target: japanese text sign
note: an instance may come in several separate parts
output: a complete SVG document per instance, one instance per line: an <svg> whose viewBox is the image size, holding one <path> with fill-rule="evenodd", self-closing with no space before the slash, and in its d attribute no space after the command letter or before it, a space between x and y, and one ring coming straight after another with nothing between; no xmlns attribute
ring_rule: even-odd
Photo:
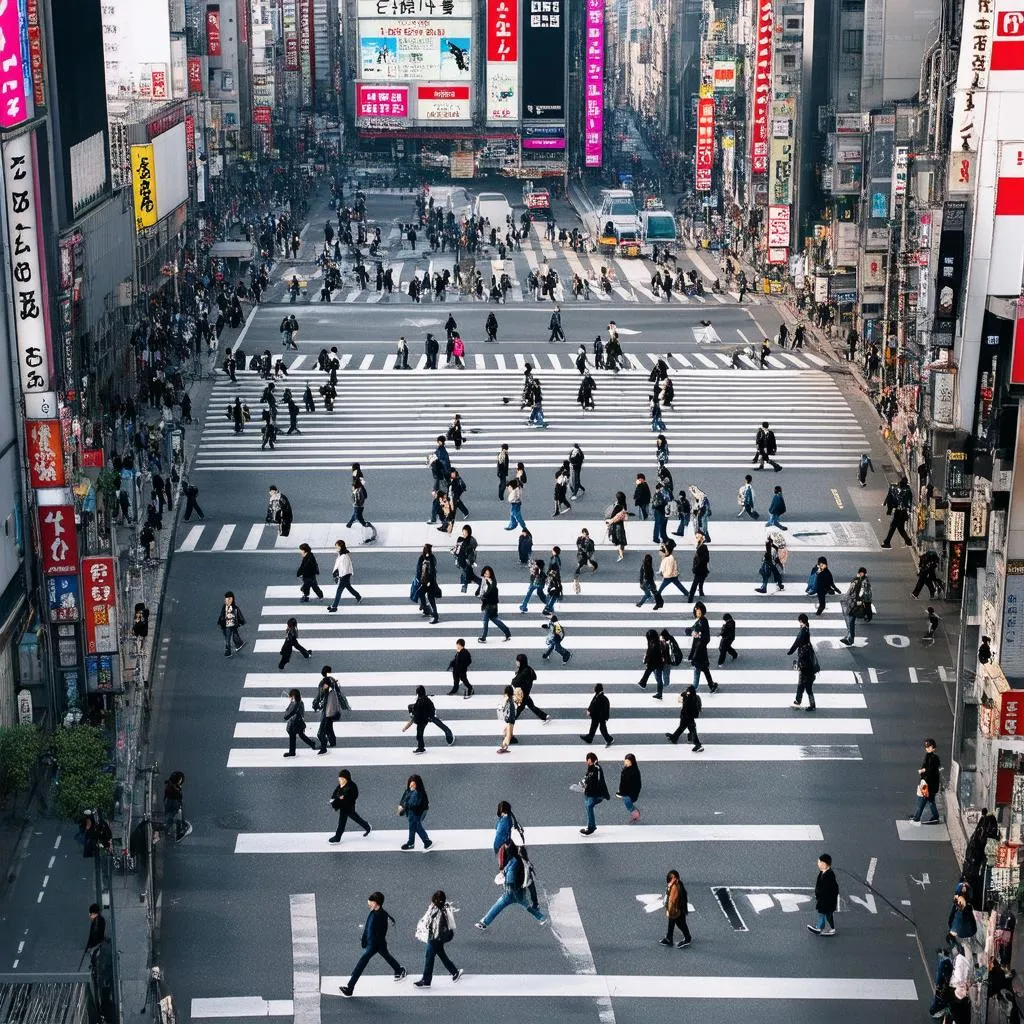
<svg viewBox="0 0 1024 1024"><path fill-rule="evenodd" d="M115 653L117 649L116 581L113 559L108 557L90 557L82 559L82 579L84 618L87 654Z"/></svg>
<svg viewBox="0 0 1024 1024"><path fill-rule="evenodd" d="M605 55L604 30L604 0L587 0L586 12L585 46L585 96L584 141L585 167L600 167L602 163L603 123L603 88Z"/></svg>
<svg viewBox="0 0 1024 1024"><path fill-rule="evenodd" d="M78 556L76 528L74 518L74 507L70 505L43 506L38 509L39 543L44 575L72 575L78 572Z"/></svg>
<svg viewBox="0 0 1024 1024"><path fill-rule="evenodd" d="M154 152L154 145L133 145L131 149L131 158L134 204L137 228L154 227L158 218Z"/></svg>
<svg viewBox="0 0 1024 1024"><path fill-rule="evenodd" d="M64 460L60 421L55 419L49 420L26 420L26 450L30 484L33 489L55 487L63 487L65 483Z"/></svg>
<svg viewBox="0 0 1024 1024"><path fill-rule="evenodd" d="M21 31L18 0L0 0L0 127L7 129L13 128L28 120L29 114L21 46Z"/></svg>
<svg viewBox="0 0 1024 1024"><path fill-rule="evenodd" d="M769 148L768 131L769 112L772 95L772 48L773 14L772 0L757 0L755 65L753 79L753 112L751 138L751 171L756 174L765 174L768 169Z"/></svg>

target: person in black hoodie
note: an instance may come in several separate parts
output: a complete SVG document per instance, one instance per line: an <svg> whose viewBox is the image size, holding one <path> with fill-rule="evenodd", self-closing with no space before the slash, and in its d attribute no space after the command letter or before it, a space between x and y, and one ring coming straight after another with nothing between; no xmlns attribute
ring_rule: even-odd
<svg viewBox="0 0 1024 1024"><path fill-rule="evenodd" d="M520 653L516 657L516 670L511 684L514 692L517 688L522 691L523 699L517 706L517 720L528 709L545 724L551 722L551 716L534 704L531 694L533 686L537 678L536 671L529 665L527 654ZM513 735L512 743L519 742Z"/></svg>
<svg viewBox="0 0 1024 1024"><path fill-rule="evenodd" d="M323 599L324 595L317 582L319 571L318 563L308 544L303 543L298 547L303 556L295 576L301 580L300 590L302 594L301 603L309 603L309 594L311 589L316 594L319 600Z"/></svg>
<svg viewBox="0 0 1024 1024"><path fill-rule="evenodd" d="M818 606L815 613L818 617L822 615L826 606L826 599L829 594L840 594L840 589L836 586L826 558L821 556L817 562L817 570L815 576L814 589L818 602Z"/></svg>
<svg viewBox="0 0 1024 1024"><path fill-rule="evenodd" d="M704 584L709 573L710 556L708 547L705 541L705 534L698 529L695 534L696 545L692 562L692 570L693 578L687 598L691 602L695 601L697 596L704 597Z"/></svg>
<svg viewBox="0 0 1024 1024"><path fill-rule="evenodd" d="M639 798L642 784L641 775L634 754L628 752L624 758L623 767L620 774L620 780L615 795L623 800L630 822L634 823L640 820L640 810L634 805Z"/></svg>
<svg viewBox="0 0 1024 1024"><path fill-rule="evenodd" d="M692 626L687 628L686 633L692 637L691 648L688 657L693 669L693 684L694 689L698 688L701 674L707 679L710 692L715 693L719 688L710 675L708 648L710 640L710 629L706 616L706 606L701 602L695 602L693 609L695 618Z"/></svg>
<svg viewBox="0 0 1024 1024"><path fill-rule="evenodd" d="M587 714L590 718L590 727L587 735L581 734L580 738L585 742L590 743L593 739L598 728L608 747L613 744L614 738L608 733L607 724L610 714L610 704L602 684L598 683L594 687L594 695L587 709Z"/></svg>
<svg viewBox="0 0 1024 1024"><path fill-rule="evenodd" d="M812 644L808 616L802 612L798 616L799 630L786 656L798 655L795 664L798 670L798 685L796 695L791 707L799 710L802 706L802 698L805 691L808 697L808 711L814 711L816 706L813 691L813 685L817 672L817 660Z"/></svg>
<svg viewBox="0 0 1024 1024"><path fill-rule="evenodd" d="M292 649L298 650L307 661L313 653L301 645L298 639L297 619L293 617L287 620L286 626L285 637L280 653L279 670L283 670L290 660Z"/></svg>
<svg viewBox="0 0 1024 1024"><path fill-rule="evenodd" d="M389 921L394 921L390 914L383 910L384 895L378 891L370 893L367 899L369 910L362 934L361 943L363 952L352 972L347 985L340 987L342 996L351 997L356 983L371 959L379 954L393 970L395 981L400 981L407 976L407 971L389 952L386 939Z"/></svg>
<svg viewBox="0 0 1024 1024"><path fill-rule="evenodd" d="M718 666L722 666L728 653L735 662L738 656L733 646L736 634L736 623L730 613L723 613L720 636Z"/></svg>
<svg viewBox="0 0 1024 1024"><path fill-rule="evenodd" d="M424 732L427 724L434 724L443 731L447 745L452 745L456 742L454 735L448 726L436 716L436 709L434 703L426 693L425 687L421 685L416 687L414 703L408 706L410 719L403 728L403 732L414 724L416 728L417 747L412 752L416 754L423 754L426 750L424 743Z"/></svg>
<svg viewBox="0 0 1024 1024"><path fill-rule="evenodd" d="M646 688L650 676L654 674L657 684L657 692L656 699L660 699L665 685L664 672L665 658L660 636L656 629L648 629L645 634L646 646L643 662L645 667L644 672L637 684L642 688Z"/></svg>
<svg viewBox="0 0 1024 1024"><path fill-rule="evenodd" d="M448 695L457 695L460 690L460 685L464 684L466 688L465 699L469 699L474 694L474 688L469 682L467 672L472 660L470 653L466 649L464 638L458 638L456 642L456 651L448 667L452 673L453 683L452 689L448 691Z"/></svg>
<svg viewBox="0 0 1024 1024"><path fill-rule="evenodd" d="M348 821L352 820L364 829L364 837L370 835L371 827L356 811L356 804L359 793L358 787L352 780L350 772L346 769L342 769L338 775L338 784L335 788L330 799L330 804L333 809L338 812L338 825L335 833L327 842L332 843L340 843Z"/></svg>
<svg viewBox="0 0 1024 1024"><path fill-rule="evenodd" d="M418 598L421 614L429 618L432 625L439 622L436 605L436 599L440 594L440 589L437 584L436 575L436 558L432 551L432 545L425 544L417 561L415 576L419 583Z"/></svg>
<svg viewBox="0 0 1024 1024"><path fill-rule="evenodd" d="M641 473L636 475L636 483L634 491L633 502L638 509L641 520L647 520L649 508L651 500L651 490L644 474Z"/></svg>
<svg viewBox="0 0 1024 1024"><path fill-rule="evenodd" d="M316 743L306 735L306 726L304 714L304 703L298 689L292 688L288 694L290 701L284 716L289 743L288 751L282 756L289 757L296 757L296 742L300 737L304 743L312 749L316 749Z"/></svg>

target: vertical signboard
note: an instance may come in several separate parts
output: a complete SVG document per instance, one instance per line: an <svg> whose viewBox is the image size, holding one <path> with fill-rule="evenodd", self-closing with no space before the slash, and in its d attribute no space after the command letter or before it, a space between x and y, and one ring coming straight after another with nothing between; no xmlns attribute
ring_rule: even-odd
<svg viewBox="0 0 1024 1024"><path fill-rule="evenodd" d="M1024 141L1000 143L995 203L995 222L991 246L991 258L988 287L989 295L1011 295L1020 293L1021 276L1020 261L1022 231L1024 231Z"/></svg>
<svg viewBox="0 0 1024 1024"><path fill-rule="evenodd" d="M141 229L154 226L158 218L156 199L156 181L153 145L133 145L131 149L131 161L134 205L137 227Z"/></svg>
<svg viewBox="0 0 1024 1024"><path fill-rule="evenodd" d="M78 570L77 536L74 518L74 507L69 505L38 507L39 546L43 567L43 573L47 576L76 574Z"/></svg>
<svg viewBox="0 0 1024 1024"><path fill-rule="evenodd" d="M116 653L118 648L114 559L107 557L82 558L82 570L84 621L86 640L87 654Z"/></svg>
<svg viewBox="0 0 1024 1024"><path fill-rule="evenodd" d="M190 94L201 94L203 89L202 72L202 65L201 58L197 56L189 56L187 59L188 90Z"/></svg>
<svg viewBox="0 0 1024 1024"><path fill-rule="evenodd" d="M870 163L868 177L870 202L869 214L872 219L878 221L888 221L890 216L893 173L895 158L894 148L895 132L895 115L889 114L872 115L872 130L870 152Z"/></svg>
<svg viewBox="0 0 1024 1024"><path fill-rule="evenodd" d="M19 17L19 4L14 0L0 0L0 127L7 129L13 128L25 122L30 115L28 108L28 97L25 84L27 77L21 47L21 29Z"/></svg>
<svg viewBox="0 0 1024 1024"><path fill-rule="evenodd" d="M300 81L300 101L303 106L313 106L314 61L313 52L313 0L299 0L298 10L299 18L299 59Z"/></svg>
<svg viewBox="0 0 1024 1024"><path fill-rule="evenodd" d="M211 5L207 8L206 21L207 55L211 57L222 57L221 33L221 14L219 5Z"/></svg>
<svg viewBox="0 0 1024 1024"><path fill-rule="evenodd" d="M604 38L604 0L587 0L586 6L585 73L584 166L597 168L602 166L603 136L603 94L605 45Z"/></svg>
<svg viewBox="0 0 1024 1024"><path fill-rule="evenodd" d="M43 313L45 298L40 270L39 243L31 133L25 133L2 143L3 167L8 236L8 263L10 275L10 291L13 301L20 384L23 395L50 391L49 356Z"/></svg>
<svg viewBox="0 0 1024 1024"><path fill-rule="evenodd" d="M773 11L772 0L757 0L756 12L755 37L756 44L753 83L751 146L751 169L753 174L764 174L768 171L769 149L768 127L770 106L772 95L772 51Z"/></svg>
<svg viewBox="0 0 1024 1024"><path fill-rule="evenodd" d="M43 51L39 15L39 0L27 0L27 31L29 47L29 55L34 104L38 108L45 105L43 58Z"/></svg>
<svg viewBox="0 0 1024 1024"><path fill-rule="evenodd" d="M1010 385L1024 386L1024 302L1017 300L1012 347L1012 352L1009 381Z"/></svg>
<svg viewBox="0 0 1024 1024"><path fill-rule="evenodd" d="M712 172L714 156L714 122L715 104L713 98L706 97L698 100L697 123L697 140L695 158L695 189L699 192L710 192L712 183Z"/></svg>
<svg viewBox="0 0 1024 1024"><path fill-rule="evenodd" d="M549 120L565 120L565 60L566 46L565 23L565 0L523 0L525 12L522 29L522 46L524 58L529 70L522 78L522 121Z"/></svg>
<svg viewBox="0 0 1024 1024"><path fill-rule="evenodd" d="M955 325L959 310L964 272L964 252L967 203L963 201L947 201L943 206L943 220L940 238L937 270L935 318L930 342L934 347L952 348L954 339Z"/></svg>
<svg viewBox="0 0 1024 1024"><path fill-rule="evenodd" d="M65 486L64 456L60 421L56 419L26 420L26 447L27 461L30 478L30 485L33 489Z"/></svg>
<svg viewBox="0 0 1024 1024"><path fill-rule="evenodd" d="M487 120L492 122L517 121L519 113L518 0L487 0L486 51L487 97Z"/></svg>
<svg viewBox="0 0 1024 1024"><path fill-rule="evenodd" d="M79 579L76 575L46 576L45 583L50 623L66 623L80 621L80 606Z"/></svg>
<svg viewBox="0 0 1024 1024"><path fill-rule="evenodd" d="M1007 677L1018 676L1024 674L1024 560L1007 560L1004 587L1004 604L1003 623L999 647L999 666Z"/></svg>
<svg viewBox="0 0 1024 1024"><path fill-rule="evenodd" d="M767 243L770 263L778 265L787 263L790 238L790 205L774 204L769 206L767 225Z"/></svg>

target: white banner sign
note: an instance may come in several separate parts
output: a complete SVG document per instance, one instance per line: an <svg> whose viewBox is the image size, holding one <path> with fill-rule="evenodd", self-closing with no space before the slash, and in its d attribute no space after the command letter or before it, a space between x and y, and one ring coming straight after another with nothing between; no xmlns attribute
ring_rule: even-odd
<svg viewBox="0 0 1024 1024"><path fill-rule="evenodd" d="M767 244L769 248L788 248L790 239L790 206L781 204L769 206Z"/></svg>
<svg viewBox="0 0 1024 1024"><path fill-rule="evenodd" d="M28 132L2 143L4 186L8 233L7 257L10 276L10 291L13 301L20 384L23 395L50 391L49 364L43 310L46 302L40 272L39 241L31 141L33 133Z"/></svg>
<svg viewBox="0 0 1024 1024"><path fill-rule="evenodd" d="M358 0L358 18L376 20L381 18L424 19L448 20L455 19L468 20L472 18L472 0Z"/></svg>
<svg viewBox="0 0 1024 1024"><path fill-rule="evenodd" d="M519 100L518 95L518 65L495 62L487 62L487 121L518 121Z"/></svg>
<svg viewBox="0 0 1024 1024"><path fill-rule="evenodd" d="M359 20L360 80L432 81L469 81L471 77L471 21L425 20Z"/></svg>

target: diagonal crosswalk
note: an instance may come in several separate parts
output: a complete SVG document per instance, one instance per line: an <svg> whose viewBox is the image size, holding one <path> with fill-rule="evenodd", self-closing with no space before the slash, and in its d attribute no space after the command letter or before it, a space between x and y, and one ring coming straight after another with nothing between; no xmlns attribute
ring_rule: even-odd
<svg viewBox="0 0 1024 1024"><path fill-rule="evenodd" d="M386 468L420 469L436 435L445 432L455 412L460 413L467 442L463 450L450 453L458 469L490 467L501 443L509 443L512 457L534 469L560 466L573 443L580 443L592 466L635 467L650 460L654 449L647 402L650 385L644 373L597 378L596 411L584 411L577 403L579 374L554 367L538 353L526 357L544 386L545 429L534 428L520 405L521 374L511 369L466 373L352 373L339 378L339 395L333 412L326 412L317 392L325 376L305 361L276 384L278 399L288 387L300 407L307 382L313 392L316 412L299 414L299 434L285 435L287 416L282 409L277 450L262 450L255 423L238 436L224 413L206 418L195 469L278 469L286 457L290 469L313 471L343 467L357 460L365 469ZM680 369L673 374L676 398L664 417L673 459L688 469L749 467L757 426L769 416L779 444L779 461L788 468L829 469L853 467L868 440L831 376L813 369L758 374L709 369ZM220 375L215 383L211 409L226 411L237 395L248 404L257 420L265 382L248 371L234 383ZM647 367L637 358L638 372Z"/></svg>

